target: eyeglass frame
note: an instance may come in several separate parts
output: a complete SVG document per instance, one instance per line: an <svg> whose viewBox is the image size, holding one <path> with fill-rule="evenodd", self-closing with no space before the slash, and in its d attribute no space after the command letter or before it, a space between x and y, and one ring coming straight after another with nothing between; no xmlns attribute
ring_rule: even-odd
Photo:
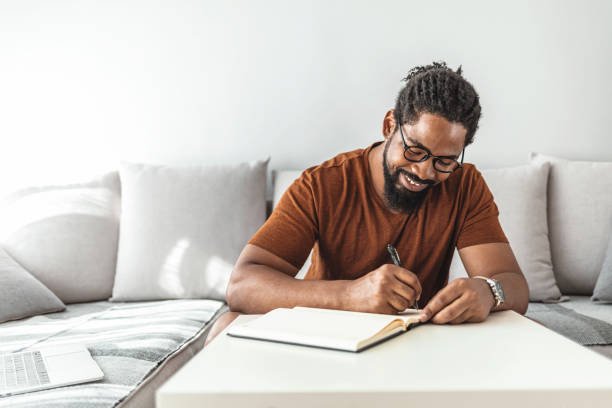
<svg viewBox="0 0 612 408"><path fill-rule="evenodd" d="M403 155L406 160L412 162L417 163L426 162L431 156L433 159L433 168L438 172L447 174L452 173L462 167L465 149L465 146L463 147L461 155L461 160L460 162L450 156L437 156L432 154L430 150L426 147L422 145L408 145L405 140L402 129L401 123L398 121L398 125L404 149ZM449 159L454 161L457 163L457 167L451 171L447 171L439 170L436 166L436 160L441 160L444 159ZM422 158L418 160L410 159L406 156L406 152L412 147L418 148L425 151L426 155Z"/></svg>

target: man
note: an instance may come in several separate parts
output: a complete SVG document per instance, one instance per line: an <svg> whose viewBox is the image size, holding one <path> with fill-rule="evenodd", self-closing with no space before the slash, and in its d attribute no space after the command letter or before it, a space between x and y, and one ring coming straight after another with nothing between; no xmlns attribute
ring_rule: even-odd
<svg viewBox="0 0 612 408"><path fill-rule="evenodd" d="M462 77L460 68L455 72L442 63L412 68L406 79L406 86L399 93L394 110L388 111L384 117L382 132L385 140L367 148L341 154L317 166L307 169L288 189L270 217L244 248L233 270L227 290L227 298L231 311L220 318L211 330L208 342L241 313L265 313L275 308L302 306L391 314L398 313L416 303L424 305L419 320L440 324L484 321L491 311L511 309L524 315L528 302L528 287L498 220L498 210L481 175L472 164L462 164L465 147L472 143L481 112L478 95L471 84ZM449 269L455 246L470 277L447 283ZM294 278L313 247L312 264L303 281ZM397 249L402 266L394 265L387 249L389 243Z"/></svg>

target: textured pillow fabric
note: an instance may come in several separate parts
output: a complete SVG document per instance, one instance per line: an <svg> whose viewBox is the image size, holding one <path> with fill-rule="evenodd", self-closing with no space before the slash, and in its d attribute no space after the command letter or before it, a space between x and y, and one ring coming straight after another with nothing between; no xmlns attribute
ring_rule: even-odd
<svg viewBox="0 0 612 408"><path fill-rule="evenodd" d="M0 241L5 250L21 265L65 303L85 302L108 299L111 294L115 270L120 208L120 188L118 172L113 172L86 183L29 188L11 194L0 202Z"/></svg>
<svg viewBox="0 0 612 408"><path fill-rule="evenodd" d="M16 320L40 314L54 312L63 311L65 306L58 297L53 294L50 290L37 280L7 254L4 250L0 249L0 324L9 320Z"/></svg>
<svg viewBox="0 0 612 408"><path fill-rule="evenodd" d="M207 298L225 300L225 292L233 266L248 240L265 221L266 203L265 199L267 160L236 165L216 166L157 166L138 164L122 164L120 171L122 190L122 211L117 266L112 301L126 301L189 298Z"/></svg>
<svg viewBox="0 0 612 408"><path fill-rule="evenodd" d="M500 169L482 170L483 176L494 197L500 213L499 217L500 222L529 286L529 301L556 301L561 300L561 293L556 283L552 267L550 246L548 237L546 188L550 165L546 163L534 165L529 165ZM450 273L450 280L467 275L456 250Z"/></svg>
<svg viewBox="0 0 612 408"><path fill-rule="evenodd" d="M612 233L612 162L597 162L573 161L532 153L531 157L532 163L551 163L548 191L548 217L552 258L555 276L561 292L565 294L592 295L606 252L609 237Z"/></svg>
<svg viewBox="0 0 612 408"><path fill-rule="evenodd" d="M604 303L612 303L612 236L611 234L609 241L606 254L604 260L600 273L595 286L591 300Z"/></svg>

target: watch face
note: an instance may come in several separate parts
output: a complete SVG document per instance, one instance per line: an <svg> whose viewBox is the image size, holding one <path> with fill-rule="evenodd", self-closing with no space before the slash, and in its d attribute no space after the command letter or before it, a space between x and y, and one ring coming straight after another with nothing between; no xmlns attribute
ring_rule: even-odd
<svg viewBox="0 0 612 408"><path fill-rule="evenodd" d="M496 280L494 280L496 288L496 290L500 298L501 302L504 302L505 300L505 295L502 287L500 283Z"/></svg>

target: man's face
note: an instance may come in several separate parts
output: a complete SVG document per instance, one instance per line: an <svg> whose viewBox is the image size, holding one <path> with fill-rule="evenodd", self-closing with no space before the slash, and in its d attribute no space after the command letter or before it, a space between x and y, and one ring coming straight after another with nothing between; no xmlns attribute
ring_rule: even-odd
<svg viewBox="0 0 612 408"><path fill-rule="evenodd" d="M396 126L393 132L389 132L383 154L384 188L385 203L392 209L407 214L417 210L422 203L429 189L433 186L447 179L451 173L442 173L434 169L432 157L424 162L417 163L406 160L404 156L404 147L399 130ZM423 113L415 124L403 124L402 129L405 141L408 146L418 145L423 146L430 150L433 155L440 156L452 156L459 160L467 132L464 126L433 114Z"/></svg>

